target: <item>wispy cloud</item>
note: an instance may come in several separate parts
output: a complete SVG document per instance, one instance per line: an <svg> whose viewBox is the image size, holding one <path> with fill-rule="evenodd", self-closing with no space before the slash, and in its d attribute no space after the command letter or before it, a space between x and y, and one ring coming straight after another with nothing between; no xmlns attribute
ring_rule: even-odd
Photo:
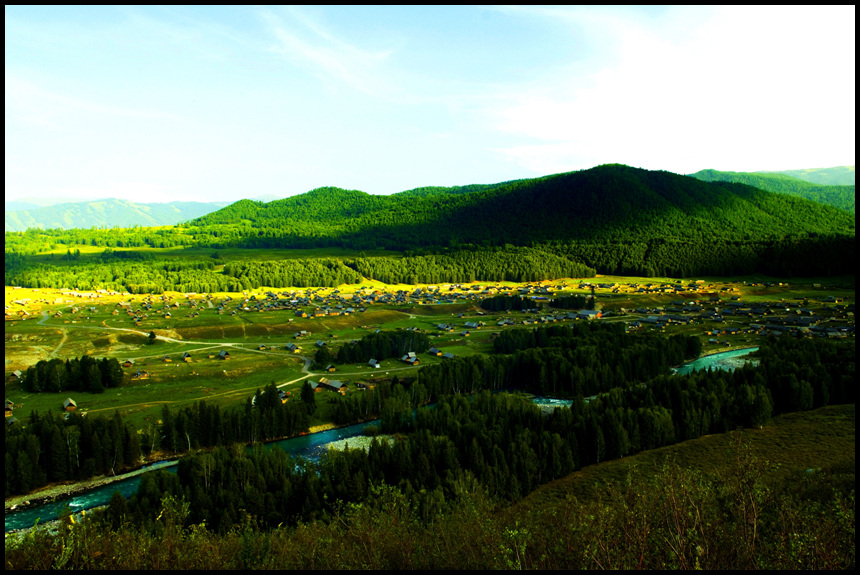
<svg viewBox="0 0 860 575"><path fill-rule="evenodd" d="M323 79L347 86L362 93L375 96L384 96L391 92L392 84L383 72L382 67L392 54L392 50L375 51L364 49L337 36L311 17L297 9L291 8L282 13L284 17L271 11L261 11L261 15L277 42L271 49L295 65L305 69Z"/></svg>

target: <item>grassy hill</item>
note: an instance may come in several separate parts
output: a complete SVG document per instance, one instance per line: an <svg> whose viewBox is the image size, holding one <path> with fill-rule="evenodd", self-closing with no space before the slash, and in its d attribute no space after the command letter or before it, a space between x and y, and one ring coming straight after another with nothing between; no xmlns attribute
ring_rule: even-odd
<svg viewBox="0 0 860 575"><path fill-rule="evenodd" d="M853 214L855 213L855 187L853 181L853 167L850 185L823 185L806 180L797 176L791 175L787 172L777 173L760 172L756 173L731 172L712 170L702 170L690 176L708 182L716 182L721 181L743 183L763 190L807 199L815 202L833 206Z"/></svg>

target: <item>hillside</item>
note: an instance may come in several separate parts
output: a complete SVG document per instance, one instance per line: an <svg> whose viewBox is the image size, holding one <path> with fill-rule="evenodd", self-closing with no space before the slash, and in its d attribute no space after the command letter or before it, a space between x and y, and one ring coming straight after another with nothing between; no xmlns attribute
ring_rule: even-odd
<svg viewBox="0 0 860 575"><path fill-rule="evenodd" d="M226 202L178 202L141 204L119 199L107 199L97 201L66 203L50 206L5 212L5 231L23 231L29 228L60 228L64 229L100 227L147 227L172 225L201 216L225 206Z"/></svg>
<svg viewBox="0 0 860 575"><path fill-rule="evenodd" d="M31 267L28 276L18 274L30 266L22 260L10 267L10 252L28 256L77 245L130 248L196 247L205 249L338 248L359 252L382 250L406 252L407 257L320 263L340 279L343 264L367 277L367 270L397 278L439 278L426 281L453 281L478 269L472 262L493 260L495 268L527 257L516 249L529 248L528 258L549 261L550 255L563 258L551 267L561 273L571 262L605 274L658 276L727 275L761 273L779 276L853 274L854 248L854 215L837 208L790 195L773 193L740 183L702 180L663 171L649 171L621 165L605 165L581 171L491 185L456 188L425 188L387 196L329 187L266 203L246 199L173 228L114 230L48 230L6 235L7 278L17 285L35 285L46 273ZM147 282L135 281L135 285L172 285L175 280L154 279L165 271L149 270ZM220 285L226 276L215 273L207 283ZM304 278L310 286L320 279ZM106 274L87 271L89 277ZM483 280L497 279L495 272ZM532 277L532 271L517 276Z"/></svg>
<svg viewBox="0 0 860 575"><path fill-rule="evenodd" d="M618 240L718 238L733 239L762 239L798 234L854 233L853 217L832 208L727 182L708 182L667 172L649 171L614 164L586 170L503 184L464 193L453 193L443 187L419 196L412 192L380 197L353 190L324 188L266 204L242 201L191 222L204 234L216 231L218 238L239 240L250 235L296 242L334 243L395 249L468 243L517 244L562 240Z"/></svg>
<svg viewBox="0 0 860 575"><path fill-rule="evenodd" d="M807 199L815 202L833 206L853 214L855 213L855 187L853 183L853 169L851 170L851 185L822 185L805 180L787 173L775 173L759 172L755 173L731 172L712 170L703 170L690 175L695 178L709 182L721 181L742 183L768 191Z"/></svg>

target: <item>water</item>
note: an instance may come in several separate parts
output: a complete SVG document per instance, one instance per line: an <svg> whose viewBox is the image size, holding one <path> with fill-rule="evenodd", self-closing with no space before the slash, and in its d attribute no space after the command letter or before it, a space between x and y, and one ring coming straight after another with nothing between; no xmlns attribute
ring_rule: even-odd
<svg viewBox="0 0 860 575"><path fill-rule="evenodd" d="M31 527L37 520L42 523L56 519L67 506L74 512L89 509L108 504L114 492L119 490L124 497L129 497L137 491L142 475L115 482L58 502L48 503L21 511L5 513L5 531ZM316 461L325 452L327 443L361 435L368 423L363 423L265 444L270 448L277 445L290 455ZM733 370L745 361L740 358L759 349L755 347L718 353L697 359L674 370L677 375L708 368ZM536 397L533 401L545 410L550 410L563 406L570 406L573 401L540 397ZM171 466L168 470L175 472L175 468ZM587 401L597 396L593 396L585 399Z"/></svg>
<svg viewBox="0 0 860 575"><path fill-rule="evenodd" d="M5 515L5 532L32 527L36 521L40 524L57 519L67 506L74 513L108 504L114 493L118 491L127 498L136 493L143 474L111 483L61 501L47 503L23 510L12 512L7 511ZM277 445L290 455L316 461L325 452L327 443L361 435L368 424L362 423L270 443L266 444L267 449ZM176 473L175 463L165 463L150 466L149 470L164 468L171 472Z"/></svg>
<svg viewBox="0 0 860 575"><path fill-rule="evenodd" d="M682 375L701 370L710 368L731 371L751 360L739 358L758 350L758 346L752 348L738 349L709 355L687 363L680 367L675 369L673 373Z"/></svg>
<svg viewBox="0 0 860 575"><path fill-rule="evenodd" d="M743 357L757 350L757 347L722 352L699 358L673 370L673 373L682 375L709 368L732 371L743 364L754 360L744 359ZM567 399L557 399L541 397L535 397L532 401L547 413L559 407L570 407L573 400ZM584 397L586 403L598 396Z"/></svg>

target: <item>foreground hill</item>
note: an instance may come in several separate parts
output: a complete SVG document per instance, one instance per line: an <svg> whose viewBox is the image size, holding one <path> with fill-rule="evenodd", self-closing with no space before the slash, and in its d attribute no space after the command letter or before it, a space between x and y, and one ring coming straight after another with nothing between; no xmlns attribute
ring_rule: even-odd
<svg viewBox="0 0 860 575"><path fill-rule="evenodd" d="M21 231L31 228L60 228L65 229L99 227L147 227L173 225L200 216L226 206L227 202L178 202L141 204L119 199L106 199L96 201L65 203L51 206L9 211L5 211L5 231Z"/></svg>
<svg viewBox="0 0 860 575"><path fill-rule="evenodd" d="M853 182L853 169L851 170L851 185L820 185L786 173L773 173L759 172L755 173L731 172L712 170L702 170L690 176L708 182L722 181L742 183L775 193L790 195L833 206L853 214L855 213L855 186Z"/></svg>

